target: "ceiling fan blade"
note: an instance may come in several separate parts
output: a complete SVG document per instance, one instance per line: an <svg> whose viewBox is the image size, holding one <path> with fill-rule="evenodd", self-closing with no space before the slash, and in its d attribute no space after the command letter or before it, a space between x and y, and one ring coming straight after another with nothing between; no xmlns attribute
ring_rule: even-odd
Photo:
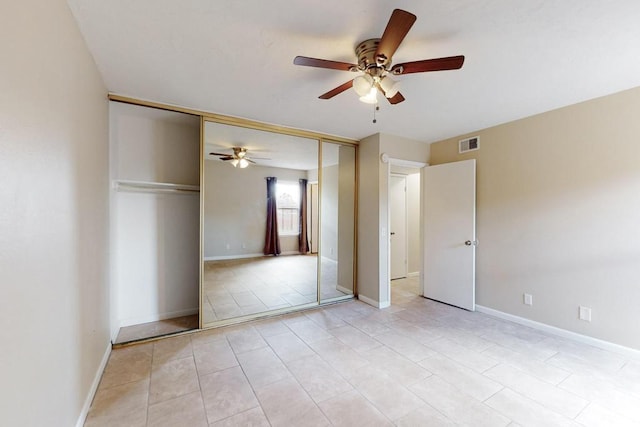
<svg viewBox="0 0 640 427"><path fill-rule="evenodd" d="M389 98L387 98L390 104L394 105L404 101L405 99L403 95L399 92L397 92L393 97Z"/></svg>
<svg viewBox="0 0 640 427"><path fill-rule="evenodd" d="M320 99L329 99L347 90L352 87L353 81L354 80L351 80L319 96Z"/></svg>
<svg viewBox="0 0 640 427"><path fill-rule="evenodd" d="M220 157L220 160L225 161L231 160L235 158L233 156L229 156L227 155L223 157Z"/></svg>
<svg viewBox="0 0 640 427"><path fill-rule="evenodd" d="M256 162L246 157L244 157L244 159L253 164L256 164Z"/></svg>
<svg viewBox="0 0 640 427"><path fill-rule="evenodd" d="M392 14L385 30L382 36L376 51L376 58L379 64L385 64L390 60L400 44L416 20L416 16L410 13L400 9L395 9Z"/></svg>
<svg viewBox="0 0 640 427"><path fill-rule="evenodd" d="M273 160L270 158L256 157L252 156L251 159L258 160Z"/></svg>
<svg viewBox="0 0 640 427"><path fill-rule="evenodd" d="M208 154L212 155L221 156L228 156L231 154L225 153L221 153L211 152Z"/></svg>
<svg viewBox="0 0 640 427"><path fill-rule="evenodd" d="M357 71L357 65L348 63L328 60L312 58L300 56L296 56L293 63L296 65L298 65L321 68L338 70L347 71Z"/></svg>
<svg viewBox="0 0 640 427"><path fill-rule="evenodd" d="M396 75L403 74L437 71L460 69L464 63L465 57L461 55L455 56L425 60L409 62L401 64L397 64L392 67L391 73Z"/></svg>

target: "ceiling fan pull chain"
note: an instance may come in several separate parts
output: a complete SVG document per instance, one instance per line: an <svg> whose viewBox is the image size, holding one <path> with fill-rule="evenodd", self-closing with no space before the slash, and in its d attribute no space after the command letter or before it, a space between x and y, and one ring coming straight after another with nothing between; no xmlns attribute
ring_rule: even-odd
<svg viewBox="0 0 640 427"><path fill-rule="evenodd" d="M373 121L371 121L375 124L376 122L377 124L376 113L379 109L379 105L376 103L375 105L374 103Z"/></svg>

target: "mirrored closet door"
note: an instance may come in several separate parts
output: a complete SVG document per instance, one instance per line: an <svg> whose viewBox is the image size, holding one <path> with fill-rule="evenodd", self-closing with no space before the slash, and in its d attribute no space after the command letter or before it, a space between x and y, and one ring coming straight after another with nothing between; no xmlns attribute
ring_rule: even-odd
<svg viewBox="0 0 640 427"><path fill-rule="evenodd" d="M355 193L355 146L323 142L318 139L206 120L203 126L201 195L201 249L202 253L201 286L201 314L203 327L217 326L251 318L315 306L322 302L352 297L354 281L353 272Z"/></svg>

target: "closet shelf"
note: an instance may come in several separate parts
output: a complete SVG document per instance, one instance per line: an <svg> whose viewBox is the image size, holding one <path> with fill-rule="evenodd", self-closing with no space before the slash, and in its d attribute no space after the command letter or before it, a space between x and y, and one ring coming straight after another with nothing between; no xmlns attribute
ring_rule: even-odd
<svg viewBox="0 0 640 427"><path fill-rule="evenodd" d="M169 183L137 181L123 180L113 180L113 187L116 191L135 192L164 193L199 193L200 189L199 185L193 185Z"/></svg>

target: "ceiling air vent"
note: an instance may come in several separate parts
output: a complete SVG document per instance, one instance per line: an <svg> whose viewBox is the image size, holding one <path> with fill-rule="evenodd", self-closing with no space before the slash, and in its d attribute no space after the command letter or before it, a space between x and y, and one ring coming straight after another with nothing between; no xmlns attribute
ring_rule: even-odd
<svg viewBox="0 0 640 427"><path fill-rule="evenodd" d="M459 141L459 153L464 153L470 151L478 150L479 148L479 136L476 136L465 139Z"/></svg>

